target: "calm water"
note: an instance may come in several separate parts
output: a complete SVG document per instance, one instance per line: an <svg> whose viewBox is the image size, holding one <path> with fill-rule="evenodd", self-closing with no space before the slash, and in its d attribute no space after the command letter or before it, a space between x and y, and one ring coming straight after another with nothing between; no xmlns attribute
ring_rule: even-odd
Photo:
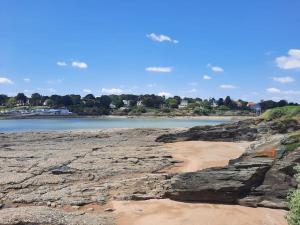
<svg viewBox="0 0 300 225"><path fill-rule="evenodd" d="M98 119L82 118L68 118L66 119L30 119L8 120L0 120L0 132L12 132L35 131L50 131L65 130L88 129L94 129L117 128L180 128L191 127L201 125L214 125L222 123L228 122L228 120L214 120L192 119L159 118L102 118Z"/></svg>

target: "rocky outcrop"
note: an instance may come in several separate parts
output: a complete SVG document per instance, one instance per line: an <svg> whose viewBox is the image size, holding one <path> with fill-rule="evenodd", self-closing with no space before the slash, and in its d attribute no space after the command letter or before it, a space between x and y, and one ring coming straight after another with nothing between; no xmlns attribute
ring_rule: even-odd
<svg viewBox="0 0 300 225"><path fill-rule="evenodd" d="M156 141L160 142L164 142L189 141L195 140L210 141L252 141L257 140L268 134L272 134L283 133L294 131L300 129L300 124L296 120L276 121L266 121L259 119L249 119L232 123L224 124L213 126L198 126L191 128L187 131L179 132L171 134L165 134L157 138Z"/></svg>
<svg viewBox="0 0 300 225"><path fill-rule="evenodd" d="M164 197L180 201L188 201L218 203L238 204L255 207L260 206L266 207L287 209L286 200L287 195L290 189L297 187L293 167L300 162L300 148L286 155L280 145L281 141L286 137L283 135L272 135L274 136L265 137L251 145L242 156L235 160L231 160L228 166L220 168L211 168L196 172L176 174L170 178L169 186L166 190Z"/></svg>
<svg viewBox="0 0 300 225"><path fill-rule="evenodd" d="M159 137L157 139L158 142L164 142L187 141L197 140L210 141L252 141L256 139L258 134L257 128L254 124L254 120L250 119L250 120L241 121L233 123L217 125L215 126L200 126L194 127L186 131L173 134L166 134Z"/></svg>
<svg viewBox="0 0 300 225"><path fill-rule="evenodd" d="M178 174L171 178L171 188L166 192L165 197L176 200L183 201L209 202L212 203L238 203L238 200L247 196L252 189L262 184L264 179L265 174L270 168L272 163L272 159L259 158L248 162L238 162L223 168L212 168L204 170L198 172Z"/></svg>

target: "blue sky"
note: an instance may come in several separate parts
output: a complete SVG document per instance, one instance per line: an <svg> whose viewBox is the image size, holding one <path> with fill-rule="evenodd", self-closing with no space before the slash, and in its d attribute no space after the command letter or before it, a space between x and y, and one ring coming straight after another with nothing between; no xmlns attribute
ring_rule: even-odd
<svg viewBox="0 0 300 225"><path fill-rule="evenodd" d="M223 97L227 95L248 100L272 99L277 100L282 98L292 101L300 101L300 0L254 0L250 1L234 0L221 1L179 0L71 0L0 0L0 93L12 95L22 91L28 95L35 92L50 95L54 93L61 94L77 93L83 95L90 93L97 95L115 93L130 93L141 94L148 93L197 97Z"/></svg>

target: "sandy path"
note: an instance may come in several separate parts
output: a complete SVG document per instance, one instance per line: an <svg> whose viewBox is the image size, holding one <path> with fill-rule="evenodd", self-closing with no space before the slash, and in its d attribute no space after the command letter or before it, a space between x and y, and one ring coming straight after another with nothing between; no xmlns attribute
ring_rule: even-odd
<svg viewBox="0 0 300 225"><path fill-rule="evenodd" d="M170 154L176 159L184 162L177 164L171 168L164 171L169 172L191 172L211 167L220 166L224 166L228 164L229 160L239 157L245 150L250 144L249 142L236 143L232 142L218 142L196 141L190 141L186 142L182 142L170 143L166 144L167 147Z"/></svg>
<svg viewBox="0 0 300 225"><path fill-rule="evenodd" d="M113 206L117 209L115 213L117 217L117 225L287 225L285 218L284 220L285 211L265 208L252 208L234 205L204 204L197 203L197 204L177 202L166 199L161 200L136 201L120 202L113 202Z"/></svg>

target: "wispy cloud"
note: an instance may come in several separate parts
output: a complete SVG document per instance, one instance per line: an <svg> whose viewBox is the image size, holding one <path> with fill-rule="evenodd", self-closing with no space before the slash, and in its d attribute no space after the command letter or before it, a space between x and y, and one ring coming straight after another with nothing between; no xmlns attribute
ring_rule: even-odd
<svg viewBox="0 0 300 225"><path fill-rule="evenodd" d="M83 92L88 94L93 92L92 91L91 89L90 89L83 89Z"/></svg>
<svg viewBox="0 0 300 225"><path fill-rule="evenodd" d="M168 92L162 91L163 92L159 92L158 95L158 96L162 96L163 98L163 96L167 98L172 97L170 96L174 96L172 94Z"/></svg>
<svg viewBox="0 0 300 225"><path fill-rule="evenodd" d="M156 87L158 85L155 83L150 83L152 84L147 84L147 87L152 88Z"/></svg>
<svg viewBox="0 0 300 225"><path fill-rule="evenodd" d="M269 93L281 93L281 90L277 88L268 88L265 90Z"/></svg>
<svg viewBox="0 0 300 225"><path fill-rule="evenodd" d="M25 83L26 81L27 83L31 82L31 79L29 78L25 78L23 79Z"/></svg>
<svg viewBox="0 0 300 225"><path fill-rule="evenodd" d="M209 77L211 76L205 75L203 77L204 80L211 80L213 78Z"/></svg>
<svg viewBox="0 0 300 225"><path fill-rule="evenodd" d="M63 79L62 79L58 78L60 79L50 80L46 81L46 83L51 84L58 84L63 82L65 80Z"/></svg>
<svg viewBox="0 0 300 225"><path fill-rule="evenodd" d="M59 66L67 66L67 63L64 61L58 61L57 64Z"/></svg>
<svg viewBox="0 0 300 225"><path fill-rule="evenodd" d="M287 76L285 77L275 77L271 78L273 79L273 81L281 83L291 83L295 81L294 78Z"/></svg>
<svg viewBox="0 0 300 225"><path fill-rule="evenodd" d="M188 84L188 85L193 86L197 86L199 84L196 82L191 82L189 83Z"/></svg>
<svg viewBox="0 0 300 225"><path fill-rule="evenodd" d="M212 72L216 73L220 73L225 71L224 70L222 67L218 66L214 66L210 64L209 64L206 66L212 70Z"/></svg>
<svg viewBox="0 0 300 225"><path fill-rule="evenodd" d="M72 67L79 68L80 69L84 69L88 68L88 67L87 63L78 61L73 61L72 63Z"/></svg>
<svg viewBox="0 0 300 225"><path fill-rule="evenodd" d="M179 41L171 38L171 37L168 36L163 34L158 35L154 33L149 34L145 35L148 36L146 37L153 41L160 42L170 42L175 44L179 43Z"/></svg>
<svg viewBox="0 0 300 225"><path fill-rule="evenodd" d="M14 82L8 78L4 77L0 77L0 84L13 84Z"/></svg>
<svg viewBox="0 0 300 225"><path fill-rule="evenodd" d="M119 94L123 93L123 90L118 88L113 88L109 89L105 88L102 88L101 92L104 94L110 95L113 94L119 95Z"/></svg>
<svg viewBox="0 0 300 225"><path fill-rule="evenodd" d="M45 93L54 93L57 91L55 89L51 88L37 88L37 90Z"/></svg>
<svg viewBox="0 0 300 225"><path fill-rule="evenodd" d="M220 88L225 89L234 89L238 88L234 85L230 84L224 84L220 85Z"/></svg>
<svg viewBox="0 0 300 225"><path fill-rule="evenodd" d="M290 49L287 56L281 56L276 58L275 60L277 64L278 67L282 69L288 70L289 69L300 69L300 50L298 49Z"/></svg>
<svg viewBox="0 0 300 225"><path fill-rule="evenodd" d="M144 69L148 72L159 73L169 73L173 71L173 68L171 67L148 67Z"/></svg>

